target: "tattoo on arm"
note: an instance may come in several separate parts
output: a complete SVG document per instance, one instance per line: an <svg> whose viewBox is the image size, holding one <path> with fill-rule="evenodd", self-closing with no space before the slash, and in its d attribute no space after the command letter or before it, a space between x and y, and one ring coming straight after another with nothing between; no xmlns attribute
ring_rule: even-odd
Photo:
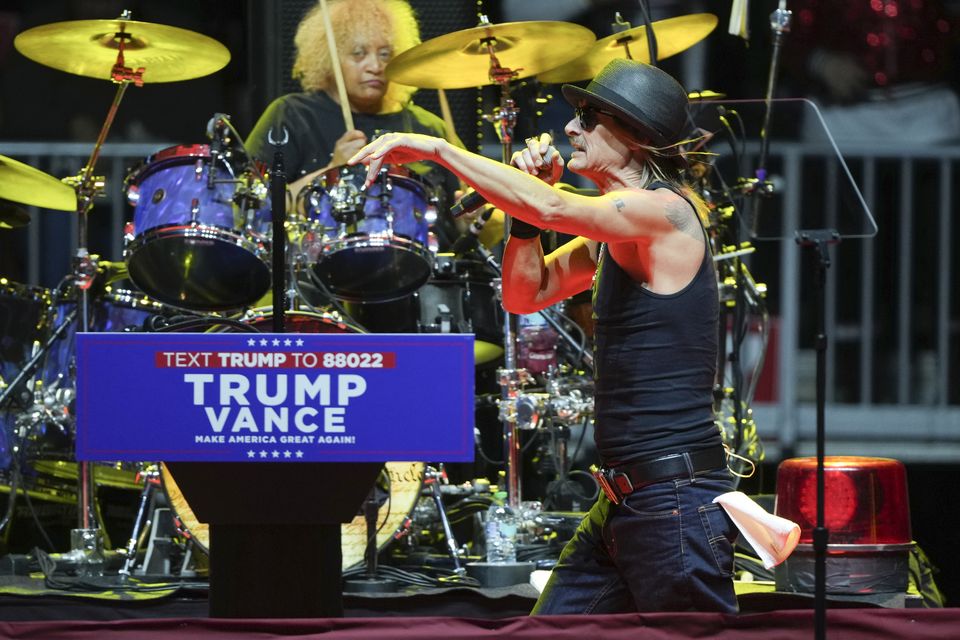
<svg viewBox="0 0 960 640"><path fill-rule="evenodd" d="M697 239L703 239L702 233L699 226L691 215L690 205L685 202L672 202L666 206L666 219L678 230Z"/></svg>

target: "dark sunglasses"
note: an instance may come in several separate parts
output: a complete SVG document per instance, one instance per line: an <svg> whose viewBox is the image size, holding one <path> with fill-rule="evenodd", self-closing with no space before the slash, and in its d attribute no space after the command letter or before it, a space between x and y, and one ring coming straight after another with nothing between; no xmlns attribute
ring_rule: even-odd
<svg viewBox="0 0 960 640"><path fill-rule="evenodd" d="M575 108L575 116L578 120L581 128L586 131L592 130L596 125L598 121L597 114L603 114L615 119L617 118L616 114L611 112L598 109L592 106L583 106Z"/></svg>

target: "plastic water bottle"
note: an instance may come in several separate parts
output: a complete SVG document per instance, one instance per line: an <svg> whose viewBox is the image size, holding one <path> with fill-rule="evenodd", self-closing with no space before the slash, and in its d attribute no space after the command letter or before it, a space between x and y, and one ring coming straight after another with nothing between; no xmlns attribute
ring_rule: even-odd
<svg viewBox="0 0 960 640"><path fill-rule="evenodd" d="M513 511L506 503L507 493L502 491L496 493L493 502L487 511L485 523L485 538L487 549L486 559L488 563L516 563L516 541L518 526L517 517Z"/></svg>
<svg viewBox="0 0 960 640"><path fill-rule="evenodd" d="M557 368L557 347L558 335L556 331L548 325L540 313L521 316L518 320L518 365L535 374L543 374L552 368Z"/></svg>

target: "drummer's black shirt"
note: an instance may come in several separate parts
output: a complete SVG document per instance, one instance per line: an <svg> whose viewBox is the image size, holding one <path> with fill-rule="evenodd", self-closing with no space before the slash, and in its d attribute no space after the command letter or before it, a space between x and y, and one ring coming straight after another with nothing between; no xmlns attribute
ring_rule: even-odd
<svg viewBox="0 0 960 640"><path fill-rule="evenodd" d="M288 141L282 148L284 167L289 182L329 165L336 142L346 131L340 105L324 92L288 93L273 101L258 120L246 142L246 149L251 156L269 166L273 164L275 149L268 137L272 128L274 141L283 139L283 128L287 129ZM383 133L396 132L411 132L446 138L447 128L442 119L414 104L407 104L399 112L382 114L353 113L354 127L364 133L369 140ZM431 185L440 189L440 209L445 210L459 184L454 175L432 163L414 163L407 166Z"/></svg>

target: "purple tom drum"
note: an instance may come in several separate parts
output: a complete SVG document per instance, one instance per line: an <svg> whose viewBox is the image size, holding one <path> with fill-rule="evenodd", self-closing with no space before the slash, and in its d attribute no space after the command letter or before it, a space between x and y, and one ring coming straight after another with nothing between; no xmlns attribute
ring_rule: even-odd
<svg viewBox="0 0 960 640"><path fill-rule="evenodd" d="M135 207L132 225L126 234L124 254L132 281L148 295L164 303L198 311L217 311L243 308L259 300L270 288L270 248L271 220L267 187L262 176L239 170L226 161L213 162L208 144L175 146L159 151L126 179L128 200Z"/></svg>

